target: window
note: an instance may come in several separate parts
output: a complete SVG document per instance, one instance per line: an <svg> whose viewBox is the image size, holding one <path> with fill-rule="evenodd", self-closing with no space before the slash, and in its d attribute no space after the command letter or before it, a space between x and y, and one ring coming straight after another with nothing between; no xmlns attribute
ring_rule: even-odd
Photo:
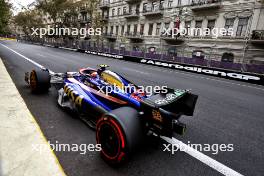
<svg viewBox="0 0 264 176"><path fill-rule="evenodd" d="M116 35L119 35L119 26L116 26Z"/></svg>
<svg viewBox="0 0 264 176"><path fill-rule="evenodd" d="M162 31L163 35L167 35L171 35L172 32L170 28L169 30L170 26L170 23L165 23L164 26L164 30ZM170 34L168 34L168 33L169 33Z"/></svg>
<svg viewBox="0 0 264 176"><path fill-rule="evenodd" d="M130 31L130 25L127 25L127 32L129 35Z"/></svg>
<svg viewBox="0 0 264 176"><path fill-rule="evenodd" d="M224 62L232 62L233 64L234 58L234 54L232 53L224 53L222 56L221 61Z"/></svg>
<svg viewBox="0 0 264 176"><path fill-rule="evenodd" d="M155 11L157 7L157 6L156 2L152 2L151 7L151 11Z"/></svg>
<svg viewBox="0 0 264 176"><path fill-rule="evenodd" d="M168 55L175 57L177 57L177 50L175 46L174 47L170 47L167 52L168 52Z"/></svg>
<svg viewBox="0 0 264 176"><path fill-rule="evenodd" d="M160 34L161 23L157 23L156 30L156 35L159 36Z"/></svg>
<svg viewBox="0 0 264 176"><path fill-rule="evenodd" d="M194 50L192 54L192 58L199 59L204 59L205 56L203 51L201 50Z"/></svg>
<svg viewBox="0 0 264 176"><path fill-rule="evenodd" d="M239 18L239 19L236 35L239 36L245 36L247 28L248 20L248 18Z"/></svg>
<svg viewBox="0 0 264 176"><path fill-rule="evenodd" d="M231 19L226 19L225 23L225 27L224 27L226 30L231 29L233 29L234 21L236 19L232 18L229 18ZM228 31L226 34L227 35L229 35Z"/></svg>
<svg viewBox="0 0 264 176"><path fill-rule="evenodd" d="M123 9L123 14L126 14L126 6L124 6Z"/></svg>
<svg viewBox="0 0 264 176"><path fill-rule="evenodd" d="M115 9L113 7L112 12L112 16L115 16Z"/></svg>
<svg viewBox="0 0 264 176"><path fill-rule="evenodd" d="M150 23L149 26L148 35L151 36L153 32L153 23Z"/></svg>
<svg viewBox="0 0 264 176"><path fill-rule="evenodd" d="M165 27L167 30L170 26L170 23L165 23Z"/></svg>
<svg viewBox="0 0 264 176"><path fill-rule="evenodd" d="M107 19L108 18L110 13L109 10L106 12Z"/></svg>
<svg viewBox="0 0 264 176"><path fill-rule="evenodd" d="M130 15L132 12L132 6L129 6L128 9Z"/></svg>
<svg viewBox="0 0 264 176"><path fill-rule="evenodd" d="M178 0L178 6L181 6L182 3L181 0Z"/></svg>
<svg viewBox="0 0 264 176"><path fill-rule="evenodd" d="M192 35L190 33L191 21L186 21L185 24L186 33L188 33L185 35Z"/></svg>
<svg viewBox="0 0 264 176"><path fill-rule="evenodd" d="M107 16L106 12L103 12L102 15L103 19L104 18Z"/></svg>
<svg viewBox="0 0 264 176"><path fill-rule="evenodd" d="M88 19L87 15L84 15L83 17L84 21L87 21Z"/></svg>
<svg viewBox="0 0 264 176"><path fill-rule="evenodd" d="M202 28L202 21L195 21L195 28Z"/></svg>
<svg viewBox="0 0 264 176"><path fill-rule="evenodd" d="M114 30L112 25L111 28L110 34L113 34L113 30Z"/></svg>
<svg viewBox="0 0 264 176"><path fill-rule="evenodd" d="M122 9L118 8L118 16L122 15L121 14L121 10Z"/></svg>
<svg viewBox="0 0 264 176"><path fill-rule="evenodd" d="M164 7L164 0L161 0L160 3L159 9L163 9Z"/></svg>
<svg viewBox="0 0 264 176"><path fill-rule="evenodd" d="M156 48L154 47L149 47L148 49L149 53L155 53L156 52Z"/></svg>
<svg viewBox="0 0 264 176"><path fill-rule="evenodd" d="M143 6L143 12L147 12L147 8L148 4L146 3L144 3Z"/></svg>
<svg viewBox="0 0 264 176"><path fill-rule="evenodd" d="M140 27L140 35L144 35L144 24L141 24Z"/></svg>
<svg viewBox="0 0 264 176"><path fill-rule="evenodd" d="M171 8L172 6L173 0L169 0L168 3L168 8Z"/></svg>
<svg viewBox="0 0 264 176"><path fill-rule="evenodd" d="M132 50L135 51L140 51L140 50L139 46L133 46Z"/></svg>
<svg viewBox="0 0 264 176"><path fill-rule="evenodd" d="M212 30L215 26L215 20L208 20L207 28L210 30L210 36L212 31Z"/></svg>
<svg viewBox="0 0 264 176"><path fill-rule="evenodd" d="M138 25L136 23L134 26L134 35L138 34L137 33L137 29Z"/></svg>
<svg viewBox="0 0 264 176"><path fill-rule="evenodd" d="M200 36L201 35L202 21L195 21L195 27L196 29L194 35L196 36Z"/></svg>
<svg viewBox="0 0 264 176"><path fill-rule="evenodd" d="M140 5L138 4L136 7L136 14L139 14Z"/></svg>
<svg viewBox="0 0 264 176"><path fill-rule="evenodd" d="M124 24L121 29L121 35L124 35Z"/></svg>

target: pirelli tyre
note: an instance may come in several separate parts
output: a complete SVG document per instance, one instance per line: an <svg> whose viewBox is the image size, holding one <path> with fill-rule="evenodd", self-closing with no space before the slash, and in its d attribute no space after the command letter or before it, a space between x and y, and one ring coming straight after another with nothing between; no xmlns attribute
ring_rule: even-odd
<svg viewBox="0 0 264 176"><path fill-rule="evenodd" d="M128 160L128 159L138 146L139 147L142 140L142 128L138 113L135 109L128 107L121 107L110 112L106 114L98 120L96 127L96 139L98 144L101 144L101 155L104 160L111 165L117 166L123 163Z"/></svg>
<svg viewBox="0 0 264 176"><path fill-rule="evenodd" d="M51 78L48 71L44 70L32 70L29 76L29 83L31 91L35 93L38 92L43 92L48 91L51 86L50 84L50 80Z"/></svg>

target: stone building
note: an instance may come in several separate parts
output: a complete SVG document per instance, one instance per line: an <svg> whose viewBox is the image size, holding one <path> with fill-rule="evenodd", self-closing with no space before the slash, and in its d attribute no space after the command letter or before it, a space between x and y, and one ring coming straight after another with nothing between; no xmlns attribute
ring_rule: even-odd
<svg viewBox="0 0 264 176"><path fill-rule="evenodd" d="M99 7L102 16L103 28L103 39L104 43L113 45L111 47L120 48L124 47L131 50L141 50L156 53L172 53L181 57L195 57L227 62L264 64L264 3L260 0L167 0L101 0ZM172 35L172 31L183 29L190 30L193 28L200 29L209 29L209 34L203 35L198 34L190 35ZM217 37L213 36L211 31L213 28L222 29L232 29L232 34L226 33Z"/></svg>

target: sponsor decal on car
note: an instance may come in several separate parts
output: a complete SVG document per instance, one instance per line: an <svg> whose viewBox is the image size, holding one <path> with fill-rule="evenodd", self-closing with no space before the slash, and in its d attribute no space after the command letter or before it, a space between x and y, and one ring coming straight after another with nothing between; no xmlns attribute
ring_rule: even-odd
<svg viewBox="0 0 264 176"><path fill-rule="evenodd" d="M82 104L83 96L81 95L79 95L79 93L69 86L65 85L64 87L64 91L71 100L77 105L81 106Z"/></svg>

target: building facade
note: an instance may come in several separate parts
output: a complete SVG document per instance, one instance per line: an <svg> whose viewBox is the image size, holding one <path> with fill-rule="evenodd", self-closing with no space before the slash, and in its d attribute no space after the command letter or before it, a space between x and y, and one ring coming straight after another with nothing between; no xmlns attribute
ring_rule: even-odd
<svg viewBox="0 0 264 176"><path fill-rule="evenodd" d="M214 60L226 62L245 63L264 64L264 3L260 0L158 0L101 0L99 6L99 10L102 16L103 30L102 41L112 47L119 49L123 47L128 50L137 51L137 50L158 53L172 54L182 57L194 57ZM204 35L196 34L184 34L172 35L176 28L180 30L184 28L187 32L192 29L206 29L210 31ZM232 29L232 33L225 33L217 37L213 36L211 31L213 28L222 29Z"/></svg>

